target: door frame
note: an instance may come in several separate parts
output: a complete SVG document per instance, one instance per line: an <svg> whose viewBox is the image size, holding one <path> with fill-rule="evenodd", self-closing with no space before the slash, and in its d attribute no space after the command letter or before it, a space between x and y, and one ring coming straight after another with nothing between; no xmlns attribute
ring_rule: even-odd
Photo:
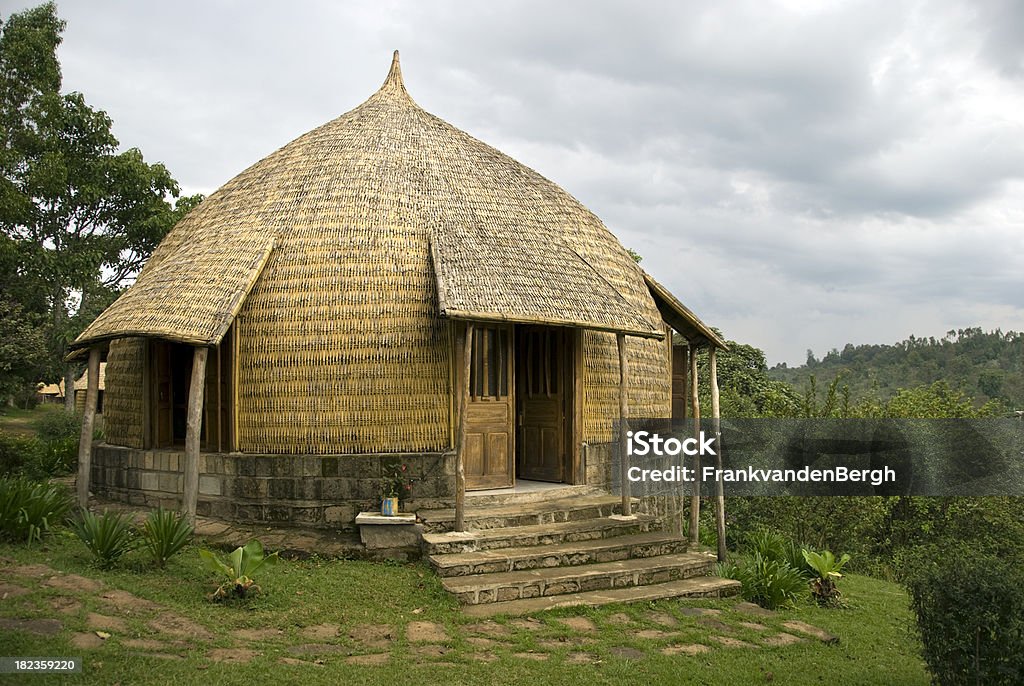
<svg viewBox="0 0 1024 686"><path fill-rule="evenodd" d="M519 342L522 335L532 330L549 330L560 332L562 371L560 380L563 389L561 430L562 438L562 448L561 483L578 485L585 483L585 471L581 462L581 442L583 382L582 373L582 330L576 328L533 325L515 325L515 373L516 383L514 400L515 406L515 468L518 472L522 457L520 451L524 443L520 438L524 399L521 395L521 381L524 377L520 368L524 361L520 357Z"/></svg>
<svg viewBox="0 0 1024 686"><path fill-rule="evenodd" d="M479 322L474 325L474 334L486 329L496 329L504 332L508 348L505 356L507 393L503 402L507 407L505 427L508 438L505 473L503 477L479 477L472 486L473 476L466 474L466 491L513 487L515 482L515 368L514 359L515 353L514 328L503 322ZM455 364L455 384L452 389L463 389L468 382L463 377L466 366L463 361L465 346L456 344L453 357ZM470 414L470 408L476 407L482 410L488 406L496 406L499 402L484 398L473 401L471 390L469 404L466 410L467 434L472 433L474 418ZM461 321L457 326L455 339L464 342L468 327ZM461 403L462 393L452 395ZM463 411L456 404L452 404L457 413ZM475 358L476 348L471 345L471 351ZM463 455L464 465L468 456ZM483 458L487 459L486 451Z"/></svg>
<svg viewBox="0 0 1024 686"><path fill-rule="evenodd" d="M586 466L583 461L582 441L584 384L583 373L583 344L584 330L570 327L542 327L537 328L563 328L565 332L565 354L568 358L566 362L565 403L563 472L562 483L583 486L586 482ZM514 324L509 327L509 359L511 367L509 371L509 388L511 395L512 410L509 421L510 439L510 482L507 487L514 486L517 476L519 403L518 380L519 372L517 341L521 329L536 326L531 324ZM466 322L453 322L451 340L452 346L452 372L451 435L453 448L458 449L455 440L457 418L461 410L461 392L455 392L464 387L463 371L464 344L466 329ZM489 324L509 326L504 322L477 322L477 326ZM481 490L497 487L491 486L467 487L467 490Z"/></svg>

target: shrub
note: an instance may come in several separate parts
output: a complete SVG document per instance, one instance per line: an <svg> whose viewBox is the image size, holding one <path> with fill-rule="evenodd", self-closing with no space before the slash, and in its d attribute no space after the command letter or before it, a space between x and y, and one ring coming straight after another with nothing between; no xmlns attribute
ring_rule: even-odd
<svg viewBox="0 0 1024 686"><path fill-rule="evenodd" d="M24 471L31 477L41 479L69 474L74 470L77 460L81 429L81 416L67 412L62 409L47 409L33 422L38 438L33 456L26 463Z"/></svg>
<svg viewBox="0 0 1024 686"><path fill-rule="evenodd" d="M71 506L71 497L63 487L55 484L35 483L23 477L13 478L0 478L0 538L18 542L29 542L38 541L55 526L63 520Z"/></svg>
<svg viewBox="0 0 1024 686"><path fill-rule="evenodd" d="M97 516L87 510L82 510L80 516L72 525L73 531L97 559L101 566L109 567L120 557L134 548L136 541L135 532L129 516L125 513L105 511L102 516Z"/></svg>
<svg viewBox="0 0 1024 686"><path fill-rule="evenodd" d="M81 430L81 417L74 413L66 411L62 408L50 408L39 413L39 417L34 420L33 425L40 440L44 442L59 441L70 438L78 440Z"/></svg>
<svg viewBox="0 0 1024 686"><path fill-rule="evenodd" d="M905 580L921 637L925 662L937 682L943 684L1024 684L1024 572L1019 564L997 557L979 555L965 548L932 548L931 555L921 555L907 567Z"/></svg>
<svg viewBox="0 0 1024 686"><path fill-rule="evenodd" d="M37 439L6 432L0 430L0 476L6 476L20 474L37 453L39 443Z"/></svg>
<svg viewBox="0 0 1024 686"><path fill-rule="evenodd" d="M193 528L184 517L176 513L159 508L155 511L151 511L143 525L141 532L143 547L158 567L165 568L167 560L179 551L187 544L193 533Z"/></svg>
<svg viewBox="0 0 1024 686"><path fill-rule="evenodd" d="M75 469L77 463L79 438L75 437L43 442L37 442L35 450L26 463L23 470L25 474L31 478L43 480L57 476L62 476L72 473Z"/></svg>
<svg viewBox="0 0 1024 686"><path fill-rule="evenodd" d="M777 532L766 529L759 529L747 535L744 547L745 551L751 554L758 555L767 560L786 564L802 576L808 579L814 575L814 571L808 564L803 554L805 547Z"/></svg>
<svg viewBox="0 0 1024 686"><path fill-rule="evenodd" d="M731 497L726 511L728 528L733 531L754 531L765 528L780 532L783 536L816 549L844 550L853 554L858 565L865 563L875 555L885 537L883 533L893 498L879 497L829 496L784 496L771 498L757 497ZM794 560L802 567L802 561Z"/></svg>
<svg viewBox="0 0 1024 686"><path fill-rule="evenodd" d="M791 603L807 592L807 580L799 571L794 569L787 562L768 559L756 553L751 558L739 563L719 564L717 570L719 576L740 581L742 585L742 594L745 599L770 609L774 609Z"/></svg>

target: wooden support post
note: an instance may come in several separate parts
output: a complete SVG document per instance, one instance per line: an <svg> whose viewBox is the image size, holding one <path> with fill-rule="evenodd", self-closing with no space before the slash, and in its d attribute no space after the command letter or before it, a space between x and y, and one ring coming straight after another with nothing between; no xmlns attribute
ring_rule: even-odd
<svg viewBox="0 0 1024 686"><path fill-rule="evenodd" d="M627 447L628 418L629 414L627 388L628 365L625 348L625 334L617 333L617 343L619 362L619 434L620 468L622 500L622 515L627 517L632 516L631 503L631 491L628 478L629 458Z"/></svg>
<svg viewBox="0 0 1024 686"><path fill-rule="evenodd" d="M215 378L216 386L216 416L217 438L217 449L218 453L223 452L223 444L222 437L224 430L224 414L222 410L221 377L221 345L218 344L216 350L216 374Z"/></svg>
<svg viewBox="0 0 1024 686"><path fill-rule="evenodd" d="M153 342L148 338L141 339L143 350L142 401L143 435L142 447L147 450L152 449L154 444L153 437L154 405L152 377L154 373L152 362L152 352Z"/></svg>
<svg viewBox="0 0 1024 686"><path fill-rule="evenodd" d="M694 480L692 484L689 529L689 542L695 545L699 543L700 489L700 476L701 462L699 453L694 456ZM698 371L698 358L695 344L692 340L689 345L690 351L690 378L692 417L694 424L694 436L699 442L700 424L699 382Z"/></svg>
<svg viewBox="0 0 1024 686"><path fill-rule="evenodd" d="M464 457L466 438L466 425L467 413L470 395L470 377L472 358L472 346L474 335L474 327L473 323L467 323L464 335L463 348L461 388L461 401L459 405L459 416L457 440L456 465L456 484L455 531L461 532L465 530L464 518L466 485L465 480L465 461Z"/></svg>
<svg viewBox="0 0 1024 686"><path fill-rule="evenodd" d="M202 423L202 413L204 401L206 368L209 349L198 345L194 351L188 401L185 449L185 459L183 467L183 508L186 518L191 525L195 524L198 499L199 481L200 442Z"/></svg>
<svg viewBox="0 0 1024 686"><path fill-rule="evenodd" d="M79 507L84 508L88 507L89 490L91 473L91 453L94 425L98 396L100 353L99 347L92 347L89 353L87 377L87 387L84 412L82 420L78 458L78 473L76 486L77 494L77 500ZM71 394L75 393L72 386Z"/></svg>
<svg viewBox="0 0 1024 686"><path fill-rule="evenodd" d="M717 374L717 360L716 347L712 345L709 352L709 356L712 414L712 423L715 441L715 464L720 473L723 465L722 454L722 439L720 416L720 393ZM725 562L726 558L725 498L724 493L724 485L720 479L715 480L715 513L718 562Z"/></svg>

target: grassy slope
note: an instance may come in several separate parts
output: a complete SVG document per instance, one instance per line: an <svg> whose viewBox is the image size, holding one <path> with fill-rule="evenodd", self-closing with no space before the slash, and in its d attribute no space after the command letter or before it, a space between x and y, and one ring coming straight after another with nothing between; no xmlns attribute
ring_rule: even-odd
<svg viewBox="0 0 1024 686"><path fill-rule="evenodd" d="M78 650L69 644L71 632L86 631L85 612L114 614L95 593L76 593L85 606L78 614L61 615L50 608L52 597L67 593L3 572L0 578L32 589L30 594L0 601L0 617L58 617L66 629L55 637L45 637L4 629L0 636L0 655L84 655L84 674L32 678L32 683L205 684L253 684L271 678L275 683L418 684L618 684L683 683L716 684L760 683L817 684L824 682L867 684L928 684L911 630L906 598L898 585L853 575L842 582L850 608L826 611L806 604L765 618L736 612L734 600L687 601L559 611L538 616L543 623L536 631L518 628L499 618L512 632L490 651L498 659L488 663L475 659L481 649L467 641L473 620L463 617L428 569L421 565L386 565L345 561L285 562L258 578L266 593L260 599L241 604L213 605L202 597L215 586L212 576L201 568L195 547L188 548L163 572L152 570L134 553L112 572L91 567L84 547L64 531L40 549L0 544L0 565L38 563L103 581L107 588L121 588L158 603L207 627L215 635L209 640L192 638L190 648L174 650L185 659L169 660L143 656L120 642L128 638L160 638L145 624L153 615L127 615L128 631L116 633L96 650ZM738 626L739 621L757 622L779 630L782 621L799 618L842 637L838 646L827 646L813 639L787 647L725 648L708 639L715 631L679 610L687 605L722 609L719 619L733 628L726 634L754 644L764 633ZM385 624L394 628L389 660L383 667L346 665L346 654L368 652L347 635L350 628L363 624ZM325 665L281 664L281 657L295 657L288 646L321 642L301 636L302 628L324 623L341 625L340 637L327 641L342 645L342 652L323 655ZM425 620L444 625L450 638L444 657L424 657L406 640L406 624ZM263 654L241 664L214 663L205 656L208 649L220 647L253 647ZM650 622L651 610L672 615L680 622L674 638L646 639L636 636L639 629L662 628ZM255 643L232 639L230 632L244 628L281 628L282 637ZM699 656L663 656L659 649L672 643L702 643L715 647ZM578 614L592 618L599 628L595 632L573 631L556 620ZM598 664L566 665L566 656L583 651L600 659ZM612 649L632 646L644 654L640 659L624 659ZM625 613L636 622L625 628L610 620L612 614ZM547 662L515 656L516 652L548 653ZM0 677L0 683L18 683L26 677Z"/></svg>

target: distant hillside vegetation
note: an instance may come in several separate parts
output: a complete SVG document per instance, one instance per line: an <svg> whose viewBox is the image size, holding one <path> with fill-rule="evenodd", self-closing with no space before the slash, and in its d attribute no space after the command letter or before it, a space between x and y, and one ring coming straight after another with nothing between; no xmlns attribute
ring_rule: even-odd
<svg viewBox="0 0 1024 686"><path fill-rule="evenodd" d="M857 400L872 396L885 401L898 389L923 386L938 381L944 381L979 401L995 400L1009 409L1024 409L1024 333L995 331L985 332L980 328L950 330L942 339L911 337L893 345L846 345L841 352L835 348L819 360L809 349L806 364L792 369L780 364L768 371L770 378L785 382L797 389L805 389L813 374L820 389L828 384L839 374L843 375L840 384L849 386L851 398Z"/></svg>

